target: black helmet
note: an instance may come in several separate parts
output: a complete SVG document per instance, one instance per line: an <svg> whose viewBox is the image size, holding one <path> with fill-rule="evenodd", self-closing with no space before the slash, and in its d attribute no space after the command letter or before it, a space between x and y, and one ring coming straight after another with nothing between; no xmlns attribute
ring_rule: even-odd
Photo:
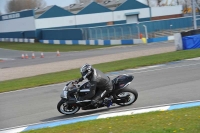
<svg viewBox="0 0 200 133"><path fill-rule="evenodd" d="M80 69L81 74L84 79L90 77L91 73L92 75L93 70L92 66L88 64L84 64L86 65L83 65Z"/></svg>

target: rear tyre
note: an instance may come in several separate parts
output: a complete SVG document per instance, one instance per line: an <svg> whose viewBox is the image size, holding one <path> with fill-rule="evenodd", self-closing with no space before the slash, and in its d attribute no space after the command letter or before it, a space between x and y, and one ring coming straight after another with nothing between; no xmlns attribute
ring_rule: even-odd
<svg viewBox="0 0 200 133"><path fill-rule="evenodd" d="M74 114L80 110L80 107L76 105L70 105L72 104L69 105L66 101L62 100L61 99L57 105L57 110L62 114L69 115Z"/></svg>
<svg viewBox="0 0 200 133"><path fill-rule="evenodd" d="M128 96L127 102L121 103L115 103L122 106L127 106L132 104L137 100L138 96L138 92L134 89L132 89L128 87L127 87L124 89L120 90L117 94L118 97L124 97Z"/></svg>

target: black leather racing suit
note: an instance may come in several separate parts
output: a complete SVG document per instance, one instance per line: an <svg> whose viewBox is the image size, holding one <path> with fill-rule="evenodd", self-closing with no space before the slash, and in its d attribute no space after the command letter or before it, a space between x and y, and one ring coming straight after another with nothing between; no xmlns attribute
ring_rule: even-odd
<svg viewBox="0 0 200 133"><path fill-rule="evenodd" d="M90 99L96 101L98 101L102 99L108 94L112 91L113 87L112 82L109 77L107 77L104 73L103 74L100 70L96 69L93 68L93 70L92 75L88 78L87 79L89 80L91 87L90 92L88 94L81 98L81 100L86 100ZM80 79L78 80L80 81L84 79L82 78ZM100 91L96 92L97 88Z"/></svg>

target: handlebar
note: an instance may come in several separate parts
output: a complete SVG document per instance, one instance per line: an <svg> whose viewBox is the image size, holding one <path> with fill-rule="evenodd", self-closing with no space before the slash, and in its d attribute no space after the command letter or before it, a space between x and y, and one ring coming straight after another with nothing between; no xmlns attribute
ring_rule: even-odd
<svg viewBox="0 0 200 133"><path fill-rule="evenodd" d="M77 84L80 82L76 81L72 81L71 83L73 83L71 84L77 88L79 88L81 86Z"/></svg>
<svg viewBox="0 0 200 133"><path fill-rule="evenodd" d="M74 85L80 83L77 81L73 81L75 82L72 81L73 86Z"/></svg>

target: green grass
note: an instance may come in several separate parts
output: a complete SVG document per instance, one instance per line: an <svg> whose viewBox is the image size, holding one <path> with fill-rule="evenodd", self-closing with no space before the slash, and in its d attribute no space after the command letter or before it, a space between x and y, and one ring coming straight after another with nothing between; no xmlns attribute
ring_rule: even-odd
<svg viewBox="0 0 200 133"><path fill-rule="evenodd" d="M104 119L94 120L93 121L81 122L74 124L65 125L52 128L41 129L37 130L28 131L25 133L199 133L200 131L200 107L191 107L193 108L188 108L182 109L163 112L154 112L136 115L116 117Z"/></svg>
<svg viewBox="0 0 200 133"><path fill-rule="evenodd" d="M135 68L139 67L152 65L170 62L172 61L176 61L189 58L200 57L200 49L196 49L194 50L180 51L154 55L141 57L111 62L94 65L94 67L103 71L104 72L108 72L122 70L130 68ZM69 70L60 72L45 74L32 77L18 79L5 81L0 82L0 92L5 92L23 89L33 87L47 85L57 83L65 82L71 80L76 79L80 77L80 74L79 69L71 69L73 70Z"/></svg>
<svg viewBox="0 0 200 133"><path fill-rule="evenodd" d="M0 42L0 48L10 49L15 50L32 51L36 51L49 52L54 52L58 50L61 52L75 51L79 51L88 50L99 48L112 47L110 46L95 46L87 45L89 46L85 45L54 45L50 44L34 43L25 43L9 42Z"/></svg>

